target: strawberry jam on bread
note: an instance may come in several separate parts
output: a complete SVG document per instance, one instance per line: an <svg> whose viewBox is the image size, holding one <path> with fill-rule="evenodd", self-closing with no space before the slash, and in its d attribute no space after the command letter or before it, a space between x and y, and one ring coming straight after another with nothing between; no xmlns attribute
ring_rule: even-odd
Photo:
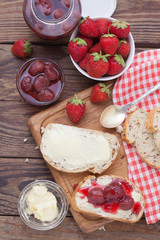
<svg viewBox="0 0 160 240"><path fill-rule="evenodd" d="M128 180L124 178L115 176L109 176L105 175L100 177L90 176L86 177L77 187L73 193L71 201L71 205L74 210L83 214L105 218L119 221L131 223L136 222L141 218L144 210L144 198L139 188L134 184Z"/></svg>

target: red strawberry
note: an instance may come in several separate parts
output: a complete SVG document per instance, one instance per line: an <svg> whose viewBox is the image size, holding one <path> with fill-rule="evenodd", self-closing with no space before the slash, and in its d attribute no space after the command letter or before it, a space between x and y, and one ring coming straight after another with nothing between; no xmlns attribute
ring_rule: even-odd
<svg viewBox="0 0 160 240"><path fill-rule="evenodd" d="M92 38L88 38L83 36L80 34L76 37L81 38L86 41L88 49L88 50L92 47L93 43L93 39Z"/></svg>
<svg viewBox="0 0 160 240"><path fill-rule="evenodd" d="M99 33L99 37L100 37L105 34L107 34L111 25L111 23L106 19L98 19L94 21L96 22L95 23Z"/></svg>
<svg viewBox="0 0 160 240"><path fill-rule="evenodd" d="M13 45L11 51L12 49L12 53L18 57L22 58L26 58L26 57L30 56L32 50L32 46L30 42L25 39L20 39L16 41Z"/></svg>
<svg viewBox="0 0 160 240"><path fill-rule="evenodd" d="M102 53L98 54L99 53L92 53L90 56L86 65L86 69L88 74L92 77L97 78L101 77L106 74L109 68L109 64L107 58L110 55L102 55Z"/></svg>
<svg viewBox="0 0 160 240"><path fill-rule="evenodd" d="M102 83L99 83L95 85L92 90L90 97L90 101L93 103L102 102L102 101L106 101L111 94L110 89L109 91L109 87L113 84L111 84L107 86L106 85Z"/></svg>
<svg viewBox="0 0 160 240"><path fill-rule="evenodd" d="M107 34L103 35L100 39L100 43L104 52L107 54L110 54L110 56L113 56L116 51L118 47L119 42L117 37L113 34Z"/></svg>
<svg viewBox="0 0 160 240"><path fill-rule="evenodd" d="M87 44L83 39L79 38L74 38L76 39L73 39L69 42L68 47L69 52L75 62L78 62L83 58L87 51Z"/></svg>
<svg viewBox="0 0 160 240"><path fill-rule="evenodd" d="M124 21L119 21L115 20L117 21L113 21L110 28L110 33L115 34L117 37L122 39L127 38L128 35L130 31L130 27L128 23Z"/></svg>
<svg viewBox="0 0 160 240"><path fill-rule="evenodd" d="M88 60L90 56L90 53L87 52L85 56L81 59L79 63L78 63L81 68L86 71L86 65Z"/></svg>
<svg viewBox="0 0 160 240"><path fill-rule="evenodd" d="M121 72L125 65L125 62L121 55L117 54L116 54L108 60L109 62L109 69L107 73L107 75L115 75Z"/></svg>
<svg viewBox="0 0 160 240"><path fill-rule="evenodd" d="M128 56L130 51L130 45L128 41L124 39L125 40L120 40L119 42L119 46L117 50L117 53L120 54L125 60Z"/></svg>
<svg viewBox="0 0 160 240"><path fill-rule="evenodd" d="M85 104L82 100L77 97L77 95L75 95L75 98L73 98L67 101L66 107L66 111L68 115L72 122L76 123L77 122L81 119L85 112L86 105Z"/></svg>
<svg viewBox="0 0 160 240"><path fill-rule="evenodd" d="M99 42L93 46L92 47L89 51L90 53L94 53L95 52L100 53L100 50L102 53L102 48L100 42Z"/></svg>
<svg viewBox="0 0 160 240"><path fill-rule="evenodd" d="M79 29L79 31L83 36L88 37L94 38L98 37L99 34L95 23L96 22L92 21L94 20L88 17L85 17L87 18L83 18L80 22Z"/></svg>

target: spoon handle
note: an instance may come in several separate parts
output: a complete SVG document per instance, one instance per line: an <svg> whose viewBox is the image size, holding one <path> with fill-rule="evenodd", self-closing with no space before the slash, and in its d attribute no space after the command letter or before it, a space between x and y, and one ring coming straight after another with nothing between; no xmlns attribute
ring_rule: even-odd
<svg viewBox="0 0 160 240"><path fill-rule="evenodd" d="M125 104L122 108L124 109L122 110L127 110L128 109L133 105L137 103L141 100L155 91L160 88L160 82L154 86L143 94L138 98L134 100L126 105Z"/></svg>

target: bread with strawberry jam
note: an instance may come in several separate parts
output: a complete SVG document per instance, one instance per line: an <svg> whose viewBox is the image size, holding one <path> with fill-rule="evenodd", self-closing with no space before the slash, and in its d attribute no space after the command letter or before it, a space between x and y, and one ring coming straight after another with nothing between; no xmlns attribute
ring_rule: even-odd
<svg viewBox="0 0 160 240"><path fill-rule="evenodd" d="M91 216L109 219L115 220L123 222L133 223L139 221L142 216L144 209L145 203L144 198L140 189L133 183L127 179L120 177L112 175L111 176L107 175L97 177L91 176L86 177L83 181L79 183L77 187L73 193L71 200L71 205L74 210L81 213L86 215Z"/></svg>

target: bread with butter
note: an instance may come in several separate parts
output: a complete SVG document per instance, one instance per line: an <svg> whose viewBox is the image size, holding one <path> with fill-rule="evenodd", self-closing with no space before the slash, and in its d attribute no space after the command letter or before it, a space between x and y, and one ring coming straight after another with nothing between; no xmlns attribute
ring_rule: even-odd
<svg viewBox="0 0 160 240"><path fill-rule="evenodd" d="M60 124L48 124L44 130L41 140L40 149L44 159L47 163L56 169L60 171L73 173L87 171L100 174L108 168L116 158L120 147L117 137L111 134L99 131L92 130L86 129Z"/></svg>
<svg viewBox="0 0 160 240"><path fill-rule="evenodd" d="M82 182L80 182L74 191L71 200L71 207L76 211L85 215L96 217L104 218L123 222L132 223L139 221L142 216L144 209L145 203L144 198L141 191L135 184L124 178L111 175L111 176L107 175L103 175L96 178L95 176L89 176L85 178ZM125 199L126 193L124 198L117 198L119 197L115 188L111 191L112 195L106 194L106 189L113 181L118 182L125 192L125 184L123 188L123 182L129 186L130 186L131 192L127 192L127 196L129 195L132 200L132 204L129 208L131 209L127 209L126 205L124 211L124 204L122 210L122 203ZM97 187L103 190L104 203L98 204L90 202L95 199L91 198L91 192L98 195L96 195L96 200L100 201L100 190L98 194L98 190ZM115 195L113 194L115 189Z"/></svg>

